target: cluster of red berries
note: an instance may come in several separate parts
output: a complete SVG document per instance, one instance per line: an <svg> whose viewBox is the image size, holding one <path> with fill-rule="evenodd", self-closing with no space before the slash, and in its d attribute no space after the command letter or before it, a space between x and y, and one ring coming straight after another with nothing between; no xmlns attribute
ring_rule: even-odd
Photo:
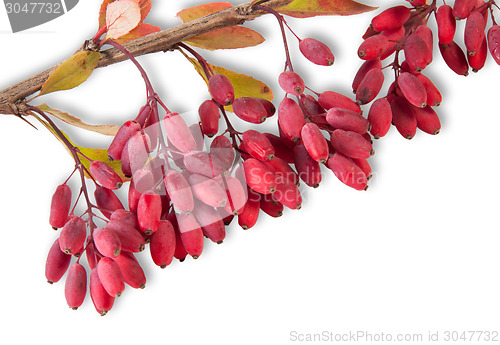
<svg viewBox="0 0 500 345"><path fill-rule="evenodd" d="M395 80L390 86L386 95L375 100L371 105L368 117L371 127L370 132L376 139L384 136L393 124L404 138L411 139L416 133L417 128L429 134L438 134L442 125L433 107L439 106L442 100L440 92L430 79L421 72L432 62L434 45L433 32L427 25L428 20L434 12L437 21L439 48L442 57L451 70L460 75L468 75L469 65L475 73L483 67L489 50L492 57L500 64L500 30L493 17L493 25L485 36L486 22L494 1L472 0L456 0L453 7L446 4L436 7L436 0L429 4L424 1L409 1L415 7L397 6L387 9L373 18L370 25L358 50L358 56L365 61L359 69L352 84L358 104L368 104L378 96L384 83L383 69L390 66L394 70ZM466 19L464 37L467 55L454 40L455 34L456 20ZM383 68L382 61L394 54L394 61ZM399 52L404 52L404 60L400 62Z"/></svg>

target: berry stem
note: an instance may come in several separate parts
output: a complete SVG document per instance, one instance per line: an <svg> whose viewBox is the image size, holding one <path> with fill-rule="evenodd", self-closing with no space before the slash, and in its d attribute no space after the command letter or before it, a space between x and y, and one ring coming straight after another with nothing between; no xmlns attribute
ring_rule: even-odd
<svg viewBox="0 0 500 345"><path fill-rule="evenodd" d="M198 53L193 49L185 44L181 42L176 45L186 50L190 53L195 57L202 68L204 72L207 79L207 80L214 74L210 66L206 60ZM181 50L180 50L186 58L188 58L186 54Z"/></svg>

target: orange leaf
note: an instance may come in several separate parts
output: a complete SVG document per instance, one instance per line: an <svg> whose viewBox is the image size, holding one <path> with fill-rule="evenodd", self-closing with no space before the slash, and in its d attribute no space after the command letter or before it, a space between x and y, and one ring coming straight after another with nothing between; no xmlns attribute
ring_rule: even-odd
<svg viewBox="0 0 500 345"><path fill-rule="evenodd" d="M369 6L350 0L294 0L294 1L282 7L275 9L280 13L294 17L301 18L306 18L321 15L351 15L358 14L374 10L376 7Z"/></svg>
<svg viewBox="0 0 500 345"><path fill-rule="evenodd" d="M141 21L143 21L149 13L151 8L151 0L136 0L138 3L140 7L141 13ZM99 13L99 27L102 27L106 22L106 10L107 6L115 0L104 0L102 4L101 5Z"/></svg>
<svg viewBox="0 0 500 345"><path fill-rule="evenodd" d="M185 42L198 47L209 50L222 49L234 49L255 46L265 41L264 39L260 34L253 30L242 26L235 26L226 28L219 29L197 36L185 41ZM188 22L213 13L232 7L231 3L223 2L217 2L197 6L182 10L176 15L181 19L183 23Z"/></svg>
<svg viewBox="0 0 500 345"><path fill-rule="evenodd" d="M153 33L161 31L161 28L150 24L144 23L139 23L139 25L127 34L115 40L113 40L120 44L123 44L130 41L150 34Z"/></svg>
<svg viewBox="0 0 500 345"><path fill-rule="evenodd" d="M118 0L108 5L106 9L106 20L107 32L106 37L112 39L116 39L128 33L138 25L141 19L140 8L136 0Z"/></svg>

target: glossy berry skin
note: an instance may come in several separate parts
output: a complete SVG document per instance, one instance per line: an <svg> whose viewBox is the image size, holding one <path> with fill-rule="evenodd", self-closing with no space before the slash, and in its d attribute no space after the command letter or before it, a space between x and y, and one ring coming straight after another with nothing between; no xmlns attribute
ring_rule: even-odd
<svg viewBox="0 0 500 345"><path fill-rule="evenodd" d="M327 167L332 170L335 175L340 181L348 186L357 190L366 190L367 186L367 179L365 174L357 164L351 159L341 154L342 153L335 152L329 159L327 163Z"/></svg>
<svg viewBox="0 0 500 345"><path fill-rule="evenodd" d="M122 250L130 252L139 252L145 249L145 242L144 237L140 234L138 229L131 226L115 220L110 220L106 226L106 228L112 230L116 234L120 241Z"/></svg>
<svg viewBox="0 0 500 345"><path fill-rule="evenodd" d="M222 174L226 171L226 164L221 161L218 156L210 153L200 151L196 151L191 153L184 156L183 162L186 169L192 173L197 173L209 177L216 177Z"/></svg>
<svg viewBox="0 0 500 345"><path fill-rule="evenodd" d="M113 190L119 189L122 186L123 182L119 175L107 164L101 161L93 161L90 165L89 170L92 175L96 180L99 183L104 187Z"/></svg>
<svg viewBox="0 0 500 345"><path fill-rule="evenodd" d="M170 142L179 150L183 153L188 153L196 149L196 142L189 128L183 118L177 113L169 113L164 117L163 121L166 134Z"/></svg>
<svg viewBox="0 0 500 345"><path fill-rule="evenodd" d="M139 200L137 210L137 216L140 230L143 231L146 235L150 235L158 230L160 220L161 216L162 210L161 198L159 194L153 190L151 190L142 194Z"/></svg>
<svg viewBox="0 0 500 345"><path fill-rule="evenodd" d="M369 158L374 152L371 144L362 136L354 132L337 129L331 133L331 137L330 141L335 150L347 156L354 158Z"/></svg>
<svg viewBox="0 0 500 345"><path fill-rule="evenodd" d="M151 149L151 141L149 135L145 133L137 132L128 140L123 149L121 157L121 167L122 171L126 177L131 177L136 170L143 168L147 161L149 157L149 153Z"/></svg>
<svg viewBox="0 0 500 345"><path fill-rule="evenodd" d="M377 96L381 89L384 81L384 77L383 73L381 69L373 68L367 72L365 76L360 83L357 89L356 96L356 102L359 104L366 104L370 102Z"/></svg>
<svg viewBox="0 0 500 345"><path fill-rule="evenodd" d="M282 216L283 215L284 205L279 202L273 198L271 194L266 194L268 195L261 195L260 204L260 208L263 212L272 217L277 218Z"/></svg>
<svg viewBox="0 0 500 345"><path fill-rule="evenodd" d="M407 100L413 105L417 107L424 108L427 104L427 94L424 86L416 76L409 72L405 72L400 74L397 80L397 84L402 93Z"/></svg>
<svg viewBox="0 0 500 345"><path fill-rule="evenodd" d="M99 209L104 216L109 219L114 211L120 209L124 209L123 205L117 196L110 190L104 187L97 186L94 194L95 200L96 198L96 203Z"/></svg>
<svg viewBox="0 0 500 345"><path fill-rule="evenodd" d="M203 203L197 203L193 212L194 215L201 227L203 234L213 242L218 244L222 243L225 237L225 226L221 216L218 211L214 208L207 205Z"/></svg>
<svg viewBox="0 0 500 345"><path fill-rule="evenodd" d="M386 36L380 35L376 35L370 37L363 41L358 49L358 56L363 60L370 60L375 59L380 57L394 45L394 43L389 41Z"/></svg>
<svg viewBox="0 0 500 345"><path fill-rule="evenodd" d="M274 171L275 175L275 179L277 184L284 183L291 183L299 186L300 179L298 175L286 161L277 157L271 161L265 164Z"/></svg>
<svg viewBox="0 0 500 345"><path fill-rule="evenodd" d="M242 211L238 215L238 224L243 228L241 229L247 230L253 227L257 222L260 210L260 195L252 190L248 188L248 199Z"/></svg>
<svg viewBox="0 0 500 345"><path fill-rule="evenodd" d="M206 100L199 106L198 113L200 118L201 124L201 128L204 135L211 137L217 134L219 126L219 119L220 115L218 105L212 100Z"/></svg>
<svg viewBox="0 0 500 345"><path fill-rule="evenodd" d="M247 199L246 184L242 177L237 177L227 176L222 178L219 182L225 191L228 200L223 210L228 214L237 215L245 205ZM221 210L220 214L225 215L225 213Z"/></svg>
<svg viewBox="0 0 500 345"><path fill-rule="evenodd" d="M500 26L498 25L494 25L488 30L487 39L489 51L496 63L500 65Z"/></svg>
<svg viewBox="0 0 500 345"><path fill-rule="evenodd" d="M196 259L200 256L203 250L203 245L204 239L202 230L198 222L193 214L179 214L177 216L177 220L181 239L184 247L187 253Z"/></svg>
<svg viewBox="0 0 500 345"><path fill-rule="evenodd" d="M328 158L328 145L326 140L319 128L316 124L312 123L308 123L303 126L301 133L302 141L306 149L311 157L318 162L325 163Z"/></svg>
<svg viewBox="0 0 500 345"><path fill-rule="evenodd" d="M332 91L326 91L321 93L318 99L319 104L325 109L328 110L332 108L341 108L350 110L361 114L361 109L359 105L354 101L348 97L339 93Z"/></svg>
<svg viewBox="0 0 500 345"><path fill-rule="evenodd" d="M457 19L464 19L468 17L476 2L476 0L455 0L452 12L453 16Z"/></svg>
<svg viewBox="0 0 500 345"><path fill-rule="evenodd" d="M326 110L322 108L317 99L311 95L303 95L300 97L299 104L300 106L306 116L311 116L323 114L327 111Z"/></svg>
<svg viewBox="0 0 500 345"><path fill-rule="evenodd" d="M474 11L467 17L464 33L464 39L465 45L469 55L474 55L480 48L482 43L485 36L485 29L486 23L482 14L478 11Z"/></svg>
<svg viewBox="0 0 500 345"><path fill-rule="evenodd" d="M166 189L174 206L182 213L187 213L192 211L194 206L194 201L192 192L189 184L186 179L179 171L173 170L168 171L164 179Z"/></svg>
<svg viewBox="0 0 500 345"><path fill-rule="evenodd" d="M410 17L410 9L404 6L395 6L383 11L383 12L373 18L371 22L371 26L375 31L380 32L386 30L390 30L398 28L402 26Z"/></svg>
<svg viewBox="0 0 500 345"><path fill-rule="evenodd" d="M118 131L110 145L108 149L108 156L110 160L120 160L123 149L126 143L130 138L133 135L139 131L141 127L137 122L133 121L127 121L120 127Z"/></svg>
<svg viewBox="0 0 500 345"><path fill-rule="evenodd" d="M259 124L265 121L268 116L268 112L266 108L261 101L256 98L252 97L239 97L234 100L233 105L233 111L237 117L245 121L250 123Z"/></svg>
<svg viewBox="0 0 500 345"><path fill-rule="evenodd" d="M407 139L412 139L416 133L417 125L416 119L413 111L412 106L404 97L396 96L391 102L391 107L392 117L393 123L402 136Z"/></svg>
<svg viewBox="0 0 500 345"><path fill-rule="evenodd" d="M447 46L443 45L439 45L440 52L445 62L452 71L459 75L467 76L469 67L466 57L463 51L458 44L453 41Z"/></svg>
<svg viewBox="0 0 500 345"><path fill-rule="evenodd" d="M263 163L258 160L254 158L250 158L245 160L243 164L247 185L255 191L262 194L268 194L274 192L276 188L275 176L274 172Z"/></svg>
<svg viewBox="0 0 500 345"><path fill-rule="evenodd" d="M211 157L216 157L221 161L223 169L229 169L233 164L235 156L235 151L230 141L227 137L223 135L219 135L212 140L210 147L210 151Z"/></svg>
<svg viewBox="0 0 500 345"><path fill-rule="evenodd" d="M468 54L467 57L469 65L473 72L477 72L483 68L485 64L488 53L487 40L487 38L483 36L483 40L481 46L477 52L473 55Z"/></svg>
<svg viewBox="0 0 500 345"><path fill-rule="evenodd" d="M371 106L367 117L370 124L371 125L370 132L376 140L386 135L389 130L391 126L392 118L392 113L390 104L386 98L380 98L375 101Z"/></svg>
<svg viewBox="0 0 500 345"><path fill-rule="evenodd" d="M336 107L329 109L326 115L326 120L333 128L347 130L362 134L366 133L369 128L369 123L367 119L362 116L358 113L351 110Z"/></svg>
<svg viewBox="0 0 500 345"><path fill-rule="evenodd" d="M294 148L294 159L295 167L300 178L302 180L309 186L314 188L318 187L322 179L320 166L318 162L313 159L309 154L304 145L300 144Z"/></svg>
<svg viewBox="0 0 500 345"><path fill-rule="evenodd" d="M213 207L224 207L227 203L227 196L225 191L215 180L202 175L197 174L193 174L189 176L188 181L191 187L192 193L196 198L204 203Z"/></svg>
<svg viewBox="0 0 500 345"><path fill-rule="evenodd" d="M415 31L415 34L421 37L424 42L425 42L428 49L427 61L426 61L428 66L432 62L433 56L433 35L432 30L425 24L421 24L423 25L419 25Z"/></svg>
<svg viewBox="0 0 500 345"><path fill-rule="evenodd" d="M283 143L283 141L277 136L273 134L269 133L264 133L264 134L272 145L275 151L275 156L282 159L288 163L293 163L293 153L287 145Z"/></svg>
<svg viewBox="0 0 500 345"><path fill-rule="evenodd" d="M453 41L456 29L456 21L452 13L452 9L450 5L442 4L437 10L436 15L436 19L438 30L438 38L439 44L448 45Z"/></svg>
<svg viewBox="0 0 500 345"><path fill-rule="evenodd" d="M79 217L73 216L68 221L64 226L61 231L59 239L60 249L67 254L77 254L83 247L87 235L86 230L86 222Z"/></svg>
<svg viewBox="0 0 500 345"><path fill-rule="evenodd" d="M121 243L118 236L115 232L110 229L104 228L95 228L92 233L92 237L96 248L101 254L107 257L113 258L119 255L121 251Z"/></svg>
<svg viewBox="0 0 500 345"><path fill-rule="evenodd" d="M426 67L428 63L432 58L432 53L429 49L428 45L420 35L413 33L407 39L405 43L404 48L405 58L412 73L416 72L420 72Z"/></svg>
<svg viewBox="0 0 500 345"><path fill-rule="evenodd" d="M441 128L441 124L438 116L434 110L429 106L428 106L424 108L414 108L414 112L417 123L417 127L424 132L433 135L439 134Z"/></svg>
<svg viewBox="0 0 500 345"><path fill-rule="evenodd" d="M291 140L295 142L299 142L302 128L305 124L305 120L304 115L299 105L293 100L291 98L285 97L280 103L278 110L278 119L279 125L284 134Z"/></svg>
<svg viewBox="0 0 500 345"><path fill-rule="evenodd" d="M55 229L63 227L67 220L68 216L71 206L71 190L69 186L65 184L62 184L57 187L55 192L52 197L50 211L49 224Z"/></svg>
<svg viewBox="0 0 500 345"><path fill-rule="evenodd" d="M289 183L278 183L276 189L272 196L276 201L290 209L297 210L302 207L302 198L300 192L298 188L295 184Z"/></svg>
<svg viewBox="0 0 500 345"><path fill-rule="evenodd" d="M275 152L274 148L269 141L265 135L261 133L254 130L248 130L242 133L242 138L245 148L249 154L256 158L260 160L267 161L271 160L275 157Z"/></svg>
<svg viewBox="0 0 500 345"><path fill-rule="evenodd" d="M46 262L45 269L45 275L47 280L50 285L59 281L67 270L71 261L71 255L65 254L60 248L59 239L56 239L49 251Z"/></svg>
<svg viewBox="0 0 500 345"><path fill-rule="evenodd" d="M86 295L87 287L87 276L86 271L84 267L78 263L75 263L69 268L65 283L65 297L68 305L71 309L75 310L82 305Z"/></svg>
<svg viewBox="0 0 500 345"><path fill-rule="evenodd" d="M119 256L113 259L119 267L124 283L136 289L140 288L143 289L146 284L146 278L144 272L132 253L122 252Z"/></svg>
<svg viewBox="0 0 500 345"><path fill-rule="evenodd" d="M376 58L377 59L368 60L363 63L358 70L353 80L352 87L354 93L356 93L359 85L367 73L372 69L381 69L382 67L382 63L380 59Z"/></svg>
<svg viewBox="0 0 500 345"><path fill-rule="evenodd" d="M109 295L103 286L99 278L98 273L97 267L92 270L90 276L90 295L93 303L98 313L102 316L106 315L112 308L114 303L115 297Z"/></svg>
<svg viewBox="0 0 500 345"><path fill-rule="evenodd" d="M108 294L113 297L119 297L125 288L122 274L120 269L117 263L112 259L108 257L103 257L97 265L97 270L100 282Z"/></svg>
<svg viewBox="0 0 500 345"><path fill-rule="evenodd" d="M233 104L234 99L234 89L229 79L225 75L219 74L213 74L209 79L208 85L210 93L215 101L220 104L225 106Z"/></svg>
<svg viewBox="0 0 500 345"><path fill-rule="evenodd" d="M333 65L334 61L334 56L328 46L321 42L315 39L311 38L307 38L299 41L299 49L304 57L315 64L325 66L329 66Z"/></svg>
<svg viewBox="0 0 500 345"><path fill-rule="evenodd" d="M429 78L422 74L417 74L416 76L419 81L421 82L425 89L427 97L426 101L427 105L434 106L438 106L441 104L442 98L441 94L437 88L432 82Z"/></svg>
<svg viewBox="0 0 500 345"><path fill-rule="evenodd" d="M282 89L287 93L297 96L299 96L303 93L305 89L305 85L303 80L297 73L290 71L286 71L281 73L278 79L279 84Z"/></svg>

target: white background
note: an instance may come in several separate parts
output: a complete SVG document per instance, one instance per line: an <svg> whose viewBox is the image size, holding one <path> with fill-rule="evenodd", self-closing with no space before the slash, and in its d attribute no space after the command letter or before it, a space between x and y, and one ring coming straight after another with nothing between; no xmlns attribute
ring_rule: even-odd
<svg viewBox="0 0 500 345"><path fill-rule="evenodd" d="M294 343L290 332L307 333L331 332L420 333L454 331L500 331L500 261L498 157L500 116L498 108L500 69L490 58L484 70L465 79L448 70L438 53L426 72L442 91L444 102L438 109L444 129L436 137L419 132L411 142L401 137L393 127L387 137L375 143L376 155L370 159L375 175L367 192L357 192L342 185L328 170L319 189L304 191L304 207L275 220L263 214L254 228L245 232L233 223L223 245L207 244L199 260L177 261L163 271L153 265L147 250L139 256L149 280L145 290L126 289L106 318L98 316L88 296L78 312L66 307L63 282L51 286L44 281L45 256L57 235L47 223L51 194L72 170L72 159L46 129L35 130L13 116L0 116L0 213L2 238L0 256L0 309L6 320L0 324L1 337L19 343L51 341L81 344L96 341L103 343L207 344L285 344ZM68 14L42 26L16 34L10 33L4 8L0 6L0 88L7 87L66 58L97 31L97 16L100 0L82 1ZM94 124L121 123L135 116L144 99L144 85L131 63L124 63L96 71L86 83L77 89L39 98L34 104L45 102ZM373 13L347 17L331 17L288 21L299 35L319 38L331 46L337 60L332 68L314 66L299 55L296 41L289 37L296 67L311 88L318 91L330 89L349 94L351 81L360 62L355 53ZM208 95L203 82L178 52L140 58L164 102L177 112L193 112ZM278 100L284 96L275 83L285 60L276 21L268 15L249 24L269 39L262 46L234 51L203 52L211 62L251 74L271 85ZM201 1L154 1L149 21L165 28L179 23L174 14ZM81 145L104 147L110 140L61 125ZM379 2L382 9L395 2Z"/></svg>

